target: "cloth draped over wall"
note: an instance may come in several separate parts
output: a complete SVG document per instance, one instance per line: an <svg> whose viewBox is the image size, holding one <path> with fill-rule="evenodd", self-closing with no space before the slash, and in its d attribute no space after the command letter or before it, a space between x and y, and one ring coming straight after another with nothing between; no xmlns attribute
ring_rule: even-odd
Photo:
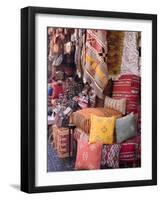
<svg viewBox="0 0 161 200"><path fill-rule="evenodd" d="M139 76L140 76L140 65L139 58L141 55L139 57L139 50L138 50L140 43L140 36L139 37L138 32L125 32L124 43L122 59L121 70L121 74L133 74Z"/></svg>
<svg viewBox="0 0 161 200"><path fill-rule="evenodd" d="M100 99L104 99L104 92L108 86L109 78L116 79L123 74L134 74L140 77L140 69L141 65L140 61L141 55L141 32L130 32L120 31L106 30L84 29L53 28L48 28L48 34L49 38L48 43L49 49L48 56L48 75L53 77L55 73L55 70L62 70L66 73L69 74L70 69L76 69L77 75L82 78L84 82L88 82L94 89L95 93Z"/></svg>
<svg viewBox="0 0 161 200"><path fill-rule="evenodd" d="M94 89L96 93L96 94L99 98L103 98L103 91L107 85L108 83L108 77L107 58L107 31L101 30L87 30L86 33L86 41L85 46L86 44L85 53L85 65L83 66L84 72L84 77L87 82L90 82Z"/></svg>
<svg viewBox="0 0 161 200"><path fill-rule="evenodd" d="M83 60L82 58L84 50L83 49L85 48L83 44L85 43L85 38L86 30L84 29L75 29L75 43L76 47L75 52L75 61L77 68L77 73L79 77L82 77L83 75Z"/></svg>
<svg viewBox="0 0 161 200"><path fill-rule="evenodd" d="M85 81L91 82L97 96L102 99L104 98L103 92L106 88L108 84L108 81L109 77L114 78L115 78L120 75L122 59L123 46L124 38L124 32L120 31L119 31L96 30L90 29L85 31L87 32L82 40L83 44L82 52L83 50L82 57L82 63Z"/></svg>
<svg viewBox="0 0 161 200"><path fill-rule="evenodd" d="M107 61L108 71L111 78L117 78L117 77L120 73L121 69L122 57L123 48L124 38L124 32L122 31L107 31L108 35L107 36L107 42L108 48Z"/></svg>

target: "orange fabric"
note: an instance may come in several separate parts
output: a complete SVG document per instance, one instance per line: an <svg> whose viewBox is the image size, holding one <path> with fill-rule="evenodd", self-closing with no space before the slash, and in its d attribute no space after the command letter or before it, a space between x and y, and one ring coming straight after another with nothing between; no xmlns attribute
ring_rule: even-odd
<svg viewBox="0 0 161 200"><path fill-rule="evenodd" d="M87 141L79 140L78 139L77 155L76 160L75 169L85 169L89 170L100 169L101 160L102 144L100 143L88 144L88 142Z"/></svg>
<svg viewBox="0 0 161 200"><path fill-rule="evenodd" d="M115 121L115 117L100 117L93 115L91 115L91 125L90 134L89 143L102 142L100 143L107 144L113 144L114 138L114 131Z"/></svg>
<svg viewBox="0 0 161 200"><path fill-rule="evenodd" d="M91 115L93 115L103 117L113 117L111 116L121 117L122 115L121 113L112 109L108 108L102 108L99 107L95 108L87 108L80 110L77 111L73 113L72 114L70 117L70 122L76 125L76 127L80 128L85 132L88 134L90 133L91 119Z"/></svg>

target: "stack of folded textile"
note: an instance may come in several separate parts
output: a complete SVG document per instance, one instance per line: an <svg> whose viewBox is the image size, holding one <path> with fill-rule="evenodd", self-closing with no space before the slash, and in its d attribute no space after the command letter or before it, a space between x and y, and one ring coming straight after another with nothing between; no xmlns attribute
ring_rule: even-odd
<svg viewBox="0 0 161 200"><path fill-rule="evenodd" d="M126 103L126 112L127 114L131 112L137 113L138 106L140 105L140 85L141 81L139 76L128 74L130 75L123 75L116 81L114 81L113 86L113 90L112 97L115 99L119 99L126 98L127 102Z"/></svg>

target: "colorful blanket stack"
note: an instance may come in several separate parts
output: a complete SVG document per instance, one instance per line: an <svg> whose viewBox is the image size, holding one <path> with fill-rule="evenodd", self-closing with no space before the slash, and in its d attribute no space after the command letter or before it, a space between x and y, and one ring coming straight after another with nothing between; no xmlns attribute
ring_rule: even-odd
<svg viewBox="0 0 161 200"><path fill-rule="evenodd" d="M127 114L131 112L137 113L138 109L138 107L140 104L140 93L141 81L140 77L135 75L130 74L128 75L122 75L118 80L113 82L113 88L112 97L115 99L121 99L125 98L127 100L126 103L126 112Z"/></svg>

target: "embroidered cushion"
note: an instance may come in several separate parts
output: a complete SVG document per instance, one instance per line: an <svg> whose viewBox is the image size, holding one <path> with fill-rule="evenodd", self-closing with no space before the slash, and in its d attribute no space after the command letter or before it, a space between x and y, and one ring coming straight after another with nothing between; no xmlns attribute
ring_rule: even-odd
<svg viewBox="0 0 161 200"><path fill-rule="evenodd" d="M119 157L120 164L125 163L133 163L135 160L135 144L133 143L123 143L121 144L120 155L120 159Z"/></svg>
<svg viewBox="0 0 161 200"><path fill-rule="evenodd" d="M123 99L118 99L118 100L111 98L107 96L106 97L104 103L104 107L106 107L111 108L120 112L123 114L127 113L126 112L126 99L125 98Z"/></svg>
<svg viewBox="0 0 161 200"><path fill-rule="evenodd" d="M102 144L100 143L89 144L87 141L82 140L78 140L77 153L75 167L75 169L87 169L89 170L100 169L101 158Z"/></svg>
<svg viewBox="0 0 161 200"><path fill-rule="evenodd" d="M117 143L121 143L126 140L136 135L137 133L137 129L135 117L133 113L130 113L130 114L116 120L116 139Z"/></svg>
<svg viewBox="0 0 161 200"><path fill-rule="evenodd" d="M91 125L89 141L90 143L94 143L99 141L100 142L104 144L112 144L114 139L114 131L115 121L115 117L100 117L93 115L91 115Z"/></svg>
<svg viewBox="0 0 161 200"><path fill-rule="evenodd" d="M94 115L102 117L109 117L116 116L117 118L122 116L123 115L119 112L109 108L98 107L96 108L88 108L82 109L72 113L70 116L70 123L76 124L75 125L75 126L81 129L86 133L88 134L90 133L91 121L91 115Z"/></svg>
<svg viewBox="0 0 161 200"><path fill-rule="evenodd" d="M102 155L101 164L103 168L119 168L119 156L121 145L119 144L114 144L110 145L103 145L102 151Z"/></svg>

